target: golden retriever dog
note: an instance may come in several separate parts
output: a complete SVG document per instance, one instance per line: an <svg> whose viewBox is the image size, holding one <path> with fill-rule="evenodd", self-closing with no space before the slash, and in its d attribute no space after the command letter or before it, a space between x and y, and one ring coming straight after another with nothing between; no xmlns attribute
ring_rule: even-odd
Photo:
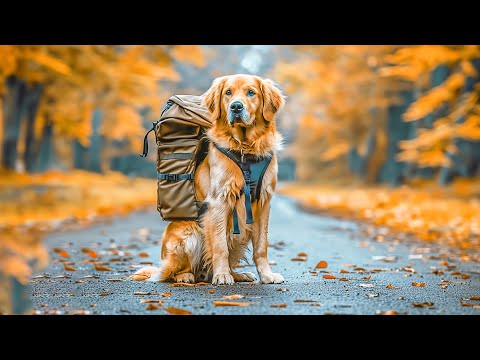
<svg viewBox="0 0 480 360"><path fill-rule="evenodd" d="M243 273L236 272L235 268L244 257L247 247L252 241L253 247L253 258L261 283L284 283L282 275L272 272L267 256L268 240L268 225L271 199L277 185L277 153L282 147L282 137L276 128L275 116L284 104L284 96L271 80L251 75L238 74L216 78L207 92L203 94L203 103L211 113L213 125L206 133L210 141L208 155L196 171L194 182L199 200L208 204L206 211L197 221L173 221L166 227L162 239L161 264L159 268L150 266L140 269L131 278L135 280L164 281L168 280L191 283L200 280L211 279L212 284L225 285L246 281L256 281L255 275L249 272ZM217 146L247 157L260 159L267 157L271 159L264 173L258 198L252 201L253 224L246 224L247 215L244 190L245 180L241 169L233 160L220 151ZM236 209L240 234L233 234L234 225L233 214Z"/></svg>

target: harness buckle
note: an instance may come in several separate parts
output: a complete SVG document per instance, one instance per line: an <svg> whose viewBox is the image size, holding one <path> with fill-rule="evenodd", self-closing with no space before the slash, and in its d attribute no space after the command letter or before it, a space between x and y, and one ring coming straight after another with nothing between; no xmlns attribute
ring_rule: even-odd
<svg viewBox="0 0 480 360"><path fill-rule="evenodd" d="M178 175L176 174L166 174L166 180L169 181L178 181Z"/></svg>

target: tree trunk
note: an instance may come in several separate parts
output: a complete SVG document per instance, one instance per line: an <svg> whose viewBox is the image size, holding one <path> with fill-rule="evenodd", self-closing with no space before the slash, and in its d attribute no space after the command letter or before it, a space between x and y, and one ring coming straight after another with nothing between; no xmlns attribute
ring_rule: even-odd
<svg viewBox="0 0 480 360"><path fill-rule="evenodd" d="M411 123L404 122L402 118L403 114L410 105L414 98L413 91L405 91L400 94L404 100L403 104L399 105L390 106L387 112L387 119L386 130L387 136L386 143L386 158L384 164L379 173L379 181L386 182L394 186L400 185L404 180L405 162L400 162L395 158L399 151L398 142L409 138Z"/></svg>
<svg viewBox="0 0 480 360"><path fill-rule="evenodd" d="M89 148L89 159L88 170L91 171L101 173L102 171L102 162L101 158L102 148L102 137L99 131L101 123L101 112L98 110L94 110L93 113L92 125L92 129L91 144Z"/></svg>
<svg viewBox="0 0 480 360"><path fill-rule="evenodd" d="M53 123L48 119L44 125L42 136L40 142L39 154L37 163L35 167L36 171L42 172L46 171L52 167L54 163L55 159L54 149L53 144Z"/></svg>
<svg viewBox="0 0 480 360"><path fill-rule="evenodd" d="M25 101L25 117L26 125L25 144L24 161L27 172L33 172L36 163L36 159L38 154L38 142L35 141L35 134L34 134L36 114L39 106L42 92L43 88L41 84L36 84L31 87L32 88L27 90L27 95Z"/></svg>
<svg viewBox="0 0 480 360"><path fill-rule="evenodd" d="M88 147L83 146L78 140L74 140L73 143L73 148L74 164L74 168L79 169L87 170L88 166Z"/></svg>
<svg viewBox="0 0 480 360"><path fill-rule="evenodd" d="M16 77L12 76L7 78L5 82L6 88L3 101L4 112L4 125L2 151L3 150L2 165L5 169L14 170L17 157L17 146L19 137L22 114L24 110L24 103L25 83Z"/></svg>

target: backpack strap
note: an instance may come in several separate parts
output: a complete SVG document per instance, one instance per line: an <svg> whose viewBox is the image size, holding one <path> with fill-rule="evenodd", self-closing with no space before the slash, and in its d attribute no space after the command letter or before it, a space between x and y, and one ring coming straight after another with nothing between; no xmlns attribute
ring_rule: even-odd
<svg viewBox="0 0 480 360"><path fill-rule="evenodd" d="M241 194L245 194L246 224L252 224L254 223L252 211L252 199L258 199L260 195L261 183L263 179L263 176L271 160L270 156L262 158L250 155L245 156L237 151L221 147L215 143L212 144L222 153L233 161L241 170L245 181ZM234 207L233 212L233 223L234 227L233 234L240 234L236 209ZM259 177L257 178L252 179L252 166L256 169L254 177ZM253 188L254 194L251 193L251 185ZM256 166L260 166L262 169L255 168Z"/></svg>
<svg viewBox="0 0 480 360"><path fill-rule="evenodd" d="M144 139L143 150L142 154L139 155L142 157L146 157L148 154L148 138L147 140L148 134L152 131L154 131L159 121L159 120L152 123L153 125L151 129L145 134Z"/></svg>

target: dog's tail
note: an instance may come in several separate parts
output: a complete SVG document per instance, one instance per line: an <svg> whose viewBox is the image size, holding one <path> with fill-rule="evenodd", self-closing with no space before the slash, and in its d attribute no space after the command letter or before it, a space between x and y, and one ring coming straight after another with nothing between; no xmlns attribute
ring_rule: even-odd
<svg viewBox="0 0 480 360"><path fill-rule="evenodd" d="M161 263L159 267L149 266L144 267L140 269L130 276L130 279L136 281L163 282L169 279L171 275L171 271L165 264Z"/></svg>

